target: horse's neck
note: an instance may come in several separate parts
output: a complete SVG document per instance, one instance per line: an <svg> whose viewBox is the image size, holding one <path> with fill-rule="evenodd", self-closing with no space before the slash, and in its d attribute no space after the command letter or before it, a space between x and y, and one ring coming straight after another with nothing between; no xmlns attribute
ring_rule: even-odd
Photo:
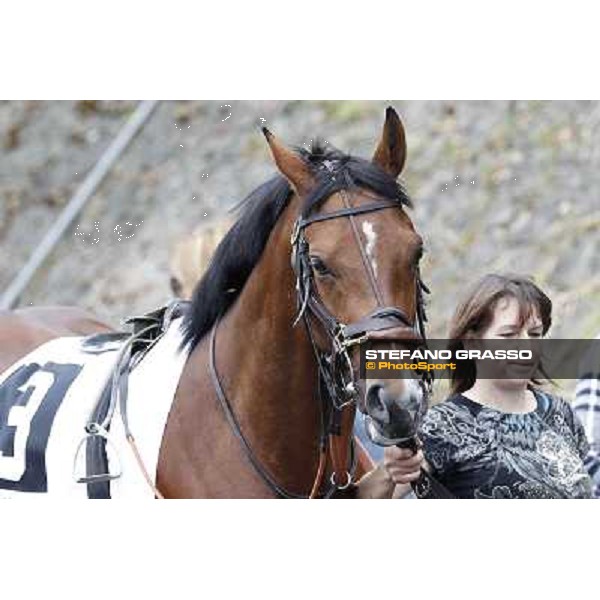
<svg viewBox="0 0 600 600"><path fill-rule="evenodd" d="M258 458L281 485L294 492L308 492L315 476L320 428L320 409L317 390L317 372L313 352L302 322L291 328L296 308L295 281L290 265L289 228L282 224L274 229L261 259L247 282L241 295L219 326L217 337L216 364L227 396L243 431Z"/></svg>

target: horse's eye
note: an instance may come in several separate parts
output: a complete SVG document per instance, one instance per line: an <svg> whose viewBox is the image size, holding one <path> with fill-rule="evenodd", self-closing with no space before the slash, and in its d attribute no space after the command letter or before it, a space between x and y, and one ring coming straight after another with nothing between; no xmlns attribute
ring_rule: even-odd
<svg viewBox="0 0 600 600"><path fill-rule="evenodd" d="M309 258L311 266L318 275L331 275L332 273L324 262L320 257L312 255Z"/></svg>

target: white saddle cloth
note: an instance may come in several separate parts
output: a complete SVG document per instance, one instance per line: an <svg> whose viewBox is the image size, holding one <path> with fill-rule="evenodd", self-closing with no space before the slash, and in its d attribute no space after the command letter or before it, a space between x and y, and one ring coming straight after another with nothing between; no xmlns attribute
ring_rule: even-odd
<svg viewBox="0 0 600 600"><path fill-rule="evenodd" d="M93 354L83 349L83 337L68 337L54 340L40 346L0 375L0 498L88 497L87 484L75 482L74 469L81 475L85 474L85 449L81 452L82 464L73 469L78 447L85 436L84 430L118 359L122 341L109 343ZM172 322L168 330L155 344L130 374L127 408L130 429L135 439L145 466L155 481L158 460L164 429L187 355L178 349L182 338L180 328L181 318ZM118 467L113 458L116 453L123 475L110 483L110 498L154 498L153 493L144 476L126 439L118 405L110 426L108 451L109 471L114 473Z"/></svg>

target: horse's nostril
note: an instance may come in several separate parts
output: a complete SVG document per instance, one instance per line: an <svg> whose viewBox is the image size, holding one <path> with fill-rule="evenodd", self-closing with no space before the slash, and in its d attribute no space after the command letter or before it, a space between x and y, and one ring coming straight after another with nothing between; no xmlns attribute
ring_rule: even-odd
<svg viewBox="0 0 600 600"><path fill-rule="evenodd" d="M378 384L373 384L368 389L366 397L367 412L373 416L378 415L385 415L387 411L383 397L383 387Z"/></svg>

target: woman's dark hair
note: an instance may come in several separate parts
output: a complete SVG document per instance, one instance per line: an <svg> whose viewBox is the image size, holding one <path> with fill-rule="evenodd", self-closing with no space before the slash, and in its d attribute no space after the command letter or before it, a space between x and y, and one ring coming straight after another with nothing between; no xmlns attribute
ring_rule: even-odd
<svg viewBox="0 0 600 600"><path fill-rule="evenodd" d="M488 274L479 280L469 291L456 309L450 324L448 349L455 351L464 348L463 339L480 337L492 322L495 309L499 300L509 297L516 299L519 307L519 326L522 327L534 313L538 315L542 322L544 336L551 326L552 303L549 297L528 277L510 274ZM451 393L460 393L472 387L476 379L475 361L470 360L457 362L457 368L451 373ZM533 379L533 383L540 383Z"/></svg>

